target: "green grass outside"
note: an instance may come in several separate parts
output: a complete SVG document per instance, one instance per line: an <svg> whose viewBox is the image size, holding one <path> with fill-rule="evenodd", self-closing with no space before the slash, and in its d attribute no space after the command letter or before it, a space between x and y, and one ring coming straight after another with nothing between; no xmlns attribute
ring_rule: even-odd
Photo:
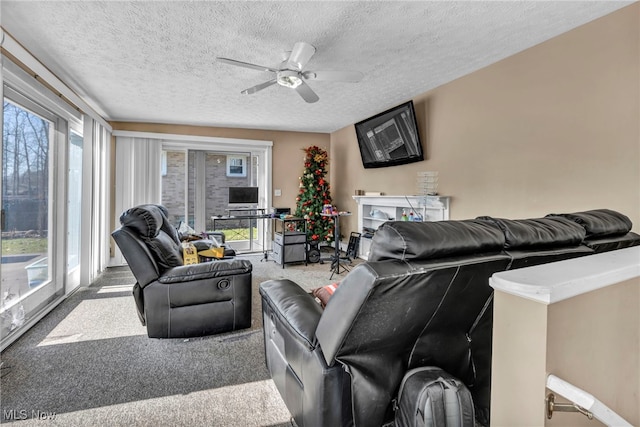
<svg viewBox="0 0 640 427"><path fill-rule="evenodd" d="M230 241L249 240L250 236L250 228L238 228L234 229L220 229L216 230L225 233L225 241ZM259 238L258 229L254 227L253 230L253 238L255 239Z"/></svg>
<svg viewBox="0 0 640 427"><path fill-rule="evenodd" d="M16 239L2 239L2 256L11 255L29 254L38 253L46 253L48 249L48 242L47 238L20 238Z"/></svg>
<svg viewBox="0 0 640 427"><path fill-rule="evenodd" d="M15 239L2 239L2 256L40 253L46 253L48 249L48 242L47 238L19 238ZM237 229L219 230L224 232L227 241L248 240L249 238L249 228L239 228ZM254 239L258 237L258 229L254 227L253 230L253 235Z"/></svg>

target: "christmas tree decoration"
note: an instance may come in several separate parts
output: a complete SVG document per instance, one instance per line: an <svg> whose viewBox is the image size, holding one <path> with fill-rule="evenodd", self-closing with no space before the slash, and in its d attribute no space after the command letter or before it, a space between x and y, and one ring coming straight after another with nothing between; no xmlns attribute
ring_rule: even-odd
<svg viewBox="0 0 640 427"><path fill-rule="evenodd" d="M300 177L299 194L296 198L296 209L295 216L306 219L307 225L307 234L310 242L331 242L334 240L333 231L333 226L331 218L321 216L324 205L331 205L330 186L325 176L328 163L328 155L326 151L316 146L311 146L304 149L305 153L304 170Z"/></svg>

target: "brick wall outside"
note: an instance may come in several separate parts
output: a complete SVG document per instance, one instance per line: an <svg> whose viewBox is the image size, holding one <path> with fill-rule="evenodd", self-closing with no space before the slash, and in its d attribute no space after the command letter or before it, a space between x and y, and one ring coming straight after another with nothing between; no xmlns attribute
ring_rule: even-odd
<svg viewBox="0 0 640 427"><path fill-rule="evenodd" d="M214 215L226 215L228 207L228 187L236 187L251 186L250 176L257 177L257 157L252 158L251 171L247 171L247 177L227 177L226 172L227 154L206 153L205 161L206 203L206 219ZM175 224L184 219L185 187L185 176L184 172L185 158L185 152L167 151L166 156L166 174L162 178L162 203L169 211L171 222ZM193 212L194 182L189 182L189 214L191 218L191 224L193 227ZM194 180L194 162L190 160L189 180ZM190 152L191 160L195 157L194 152Z"/></svg>
<svg viewBox="0 0 640 427"><path fill-rule="evenodd" d="M185 185L184 166L185 152L166 152L166 174L162 178L162 204L168 209L172 223L176 224L184 218L183 209L185 197L184 193Z"/></svg>

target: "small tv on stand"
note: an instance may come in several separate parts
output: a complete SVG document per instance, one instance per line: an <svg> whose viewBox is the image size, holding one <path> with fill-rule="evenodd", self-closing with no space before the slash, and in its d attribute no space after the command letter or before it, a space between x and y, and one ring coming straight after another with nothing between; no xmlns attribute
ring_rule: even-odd
<svg viewBox="0 0 640 427"><path fill-rule="evenodd" d="M229 206L240 207L256 207L259 201L258 194L258 187L228 187L228 200Z"/></svg>

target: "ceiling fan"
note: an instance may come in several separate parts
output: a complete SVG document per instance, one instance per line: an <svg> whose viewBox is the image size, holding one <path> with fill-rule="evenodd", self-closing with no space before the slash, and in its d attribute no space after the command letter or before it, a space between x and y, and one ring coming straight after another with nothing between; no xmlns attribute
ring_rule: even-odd
<svg viewBox="0 0 640 427"><path fill-rule="evenodd" d="M275 68L248 63L226 58L217 57L216 60L223 63L263 71L268 71L276 74L274 78L270 80L241 91L242 94L252 94L277 83L282 86L296 90L299 95L308 103L313 103L319 100L318 95L306 84L305 80L335 81L348 82L358 82L363 78L363 74L358 71L319 71L303 70L316 51L315 47L305 42L297 42L294 46L288 57L280 64L279 68Z"/></svg>

